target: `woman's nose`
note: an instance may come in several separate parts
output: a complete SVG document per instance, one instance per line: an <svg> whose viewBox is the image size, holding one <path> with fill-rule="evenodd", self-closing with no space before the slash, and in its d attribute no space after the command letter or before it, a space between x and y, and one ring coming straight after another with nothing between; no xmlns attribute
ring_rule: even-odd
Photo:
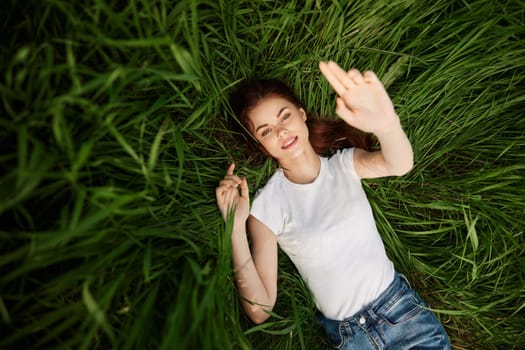
<svg viewBox="0 0 525 350"><path fill-rule="evenodd" d="M286 128L282 127L279 127L278 132L278 137L280 138L286 136L287 136L288 132Z"/></svg>

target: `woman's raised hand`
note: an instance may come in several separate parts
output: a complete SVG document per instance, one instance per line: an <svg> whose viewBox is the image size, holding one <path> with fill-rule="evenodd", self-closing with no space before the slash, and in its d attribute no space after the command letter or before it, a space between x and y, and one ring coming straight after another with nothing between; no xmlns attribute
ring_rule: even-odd
<svg viewBox="0 0 525 350"><path fill-rule="evenodd" d="M245 223L249 215L249 191L246 178L241 178L234 174L235 164L231 164L228 168L225 176L219 183L219 185L216 189L216 198L219 209L225 221L227 220L229 213L233 210L235 210L235 223ZM240 186L240 194L239 191L238 186Z"/></svg>
<svg viewBox="0 0 525 350"><path fill-rule="evenodd" d="M363 75L356 69L352 69L347 72L342 69L337 63L332 61L328 62L320 62L319 66L321 71L331 85L339 96L336 101L336 113L349 124L363 131L377 134L386 131L395 126L399 126L399 119L394 109L392 102L387 93L384 87L376 75L371 71L366 71Z"/></svg>

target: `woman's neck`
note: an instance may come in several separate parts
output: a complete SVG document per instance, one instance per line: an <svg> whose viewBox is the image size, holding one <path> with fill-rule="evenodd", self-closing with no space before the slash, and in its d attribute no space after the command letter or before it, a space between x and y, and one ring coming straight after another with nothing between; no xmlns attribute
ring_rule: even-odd
<svg viewBox="0 0 525 350"><path fill-rule="evenodd" d="M311 152L305 152L300 156L288 161L279 163L284 172L284 174L291 182L299 184L305 184L312 183L316 179L319 174L320 170L320 157L312 148Z"/></svg>

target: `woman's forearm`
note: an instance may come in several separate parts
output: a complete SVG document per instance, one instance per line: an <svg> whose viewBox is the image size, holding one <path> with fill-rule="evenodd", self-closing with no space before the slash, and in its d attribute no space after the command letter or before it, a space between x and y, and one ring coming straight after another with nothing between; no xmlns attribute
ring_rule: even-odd
<svg viewBox="0 0 525 350"><path fill-rule="evenodd" d="M250 319L257 324L264 322L270 315L265 311L271 311L275 302L270 296L265 287L254 262L247 238L245 225L236 225L232 234L232 252L233 250L232 260L236 283L242 306Z"/></svg>
<svg viewBox="0 0 525 350"><path fill-rule="evenodd" d="M400 176L405 174L413 168L413 152L411 144L407 136L403 130L398 118L396 118L396 122L391 124L389 127L375 133L381 145L381 150L386 166L391 174Z"/></svg>

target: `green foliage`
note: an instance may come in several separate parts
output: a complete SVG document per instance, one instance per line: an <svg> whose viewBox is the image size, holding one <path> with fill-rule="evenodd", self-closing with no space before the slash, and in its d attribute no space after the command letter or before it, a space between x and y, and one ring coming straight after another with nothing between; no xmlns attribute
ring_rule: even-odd
<svg viewBox="0 0 525 350"><path fill-rule="evenodd" d="M231 115L227 103L228 92L243 78L254 75L286 79L306 103L308 109L330 117L334 116L334 94L317 69L318 60L335 60L343 66L374 70L386 85L415 149L416 166L408 176L370 181L365 183L387 250L398 269L407 274L443 322L456 349L511 349L525 345L525 198L525 120L521 114L525 106L524 2L518 0L430 1L232 1L152 0L26 1L6 0L1 3L0 88L0 253L0 348L245 349L319 349L326 348L313 320L315 308L308 291L287 258L281 254L278 303L268 323L254 327L243 315L236 295L230 263L229 226L224 224L215 206L214 189L230 161L236 160L240 174L248 177L252 193L265 182L275 166L272 162L245 156L236 134L225 129Z"/></svg>

